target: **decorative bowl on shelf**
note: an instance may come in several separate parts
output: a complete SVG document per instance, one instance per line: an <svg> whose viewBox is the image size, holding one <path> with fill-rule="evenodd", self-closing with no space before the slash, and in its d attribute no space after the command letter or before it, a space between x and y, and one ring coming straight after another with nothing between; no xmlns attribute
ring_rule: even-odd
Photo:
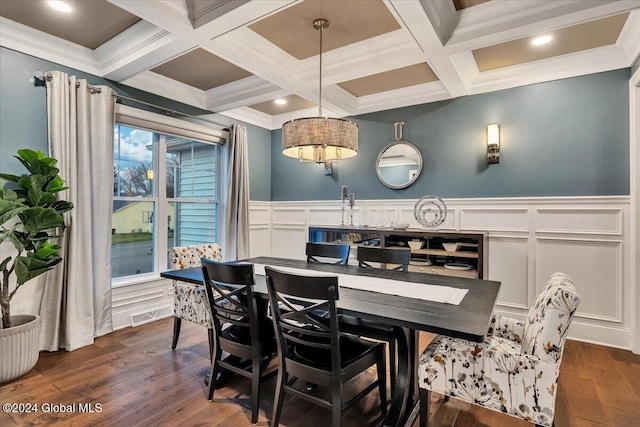
<svg viewBox="0 0 640 427"><path fill-rule="evenodd" d="M421 249L423 245L423 241L417 240L411 240L413 241L408 241L407 243L411 249L416 250Z"/></svg>
<svg viewBox="0 0 640 427"><path fill-rule="evenodd" d="M457 262L452 262L454 263L446 263L444 264L444 268L452 270L456 270L465 271L473 269L473 266L469 264Z"/></svg>
<svg viewBox="0 0 640 427"><path fill-rule="evenodd" d="M458 244L460 243L444 243L442 244L444 249L449 252L453 252L457 251L460 245Z"/></svg>

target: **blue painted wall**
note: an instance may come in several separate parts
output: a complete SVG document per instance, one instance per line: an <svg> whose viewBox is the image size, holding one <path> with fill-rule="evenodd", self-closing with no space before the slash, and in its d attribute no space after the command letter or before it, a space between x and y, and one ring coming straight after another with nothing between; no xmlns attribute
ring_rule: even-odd
<svg viewBox="0 0 640 427"><path fill-rule="evenodd" d="M640 56L639 56L634 63L631 68L631 75L633 75L640 67Z"/></svg>
<svg viewBox="0 0 640 427"><path fill-rule="evenodd" d="M628 87L630 68L603 73L567 79L353 117L359 128L359 156L334 165L333 176L323 176L321 165L297 162L281 155L281 130L272 131L272 163L271 192L272 200L338 200L341 185L346 185L362 199L418 198L429 193L449 198L559 196L629 195L629 132ZM379 182L374 169L378 153L395 138L393 124L397 121L404 121L404 139L418 146L424 158L424 167L421 175L411 187L400 190L389 190ZM496 122L501 126L501 159L499 164L486 165L485 124Z"/></svg>
<svg viewBox="0 0 640 427"><path fill-rule="evenodd" d="M4 48L0 49L0 171L7 173L23 173L22 166L12 157L19 148L30 148L47 152L46 89L33 82L33 77L36 71L60 70L87 79L89 83L97 85L107 85L115 89L118 93L191 114L210 114L210 112L202 110L165 98L106 80L90 74ZM241 123L247 127L249 137L250 189L251 200L266 201L271 200L271 184L270 180L271 162L271 132L263 128L224 117L219 115L218 121L229 123ZM143 109L141 105L129 104Z"/></svg>

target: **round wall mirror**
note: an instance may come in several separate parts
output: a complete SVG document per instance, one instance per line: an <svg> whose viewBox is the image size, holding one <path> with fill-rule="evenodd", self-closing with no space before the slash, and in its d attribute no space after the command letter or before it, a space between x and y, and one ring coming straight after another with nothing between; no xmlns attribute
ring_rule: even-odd
<svg viewBox="0 0 640 427"><path fill-rule="evenodd" d="M378 156L376 163L376 173L381 182L386 186L393 189L400 189L405 188L414 183L421 173L423 160L419 149L414 145L405 141L395 141L383 149Z"/></svg>

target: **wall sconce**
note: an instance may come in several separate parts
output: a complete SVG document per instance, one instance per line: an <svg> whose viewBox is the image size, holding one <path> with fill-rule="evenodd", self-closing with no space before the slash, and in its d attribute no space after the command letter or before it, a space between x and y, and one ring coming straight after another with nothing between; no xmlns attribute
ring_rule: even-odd
<svg viewBox="0 0 640 427"><path fill-rule="evenodd" d="M499 125L494 123L495 124L487 124L487 164L494 164L499 163L500 157L500 129Z"/></svg>

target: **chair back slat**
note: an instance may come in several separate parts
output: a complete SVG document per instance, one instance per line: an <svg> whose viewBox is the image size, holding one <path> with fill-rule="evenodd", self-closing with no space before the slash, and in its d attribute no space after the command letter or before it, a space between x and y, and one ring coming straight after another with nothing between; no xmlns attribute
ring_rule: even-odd
<svg viewBox="0 0 640 427"><path fill-rule="evenodd" d="M229 323L249 329L252 345L259 345L259 325L257 308L253 293L254 280L253 269L253 264L243 264L218 262L202 258L203 280L213 318L214 327L217 335L221 337L223 323Z"/></svg>
<svg viewBox="0 0 640 427"><path fill-rule="evenodd" d="M399 264L393 270L407 271L410 259L411 253L410 249L400 248L386 248L358 246L357 256L360 268L378 268L369 263L379 263L384 265L393 264Z"/></svg>
<svg viewBox="0 0 640 427"><path fill-rule="evenodd" d="M350 246L345 244L312 243L309 241L306 245L307 262L314 263L324 264L347 265L350 251Z"/></svg>
<svg viewBox="0 0 640 427"><path fill-rule="evenodd" d="M279 353L286 359L289 355L288 350L292 344L300 345L311 348L330 350L334 349L338 351L331 351L331 362L340 367L339 330L336 303L338 299L338 278L334 276L302 276L286 273L266 266L267 283ZM313 312L326 314L322 319L312 316Z"/></svg>

